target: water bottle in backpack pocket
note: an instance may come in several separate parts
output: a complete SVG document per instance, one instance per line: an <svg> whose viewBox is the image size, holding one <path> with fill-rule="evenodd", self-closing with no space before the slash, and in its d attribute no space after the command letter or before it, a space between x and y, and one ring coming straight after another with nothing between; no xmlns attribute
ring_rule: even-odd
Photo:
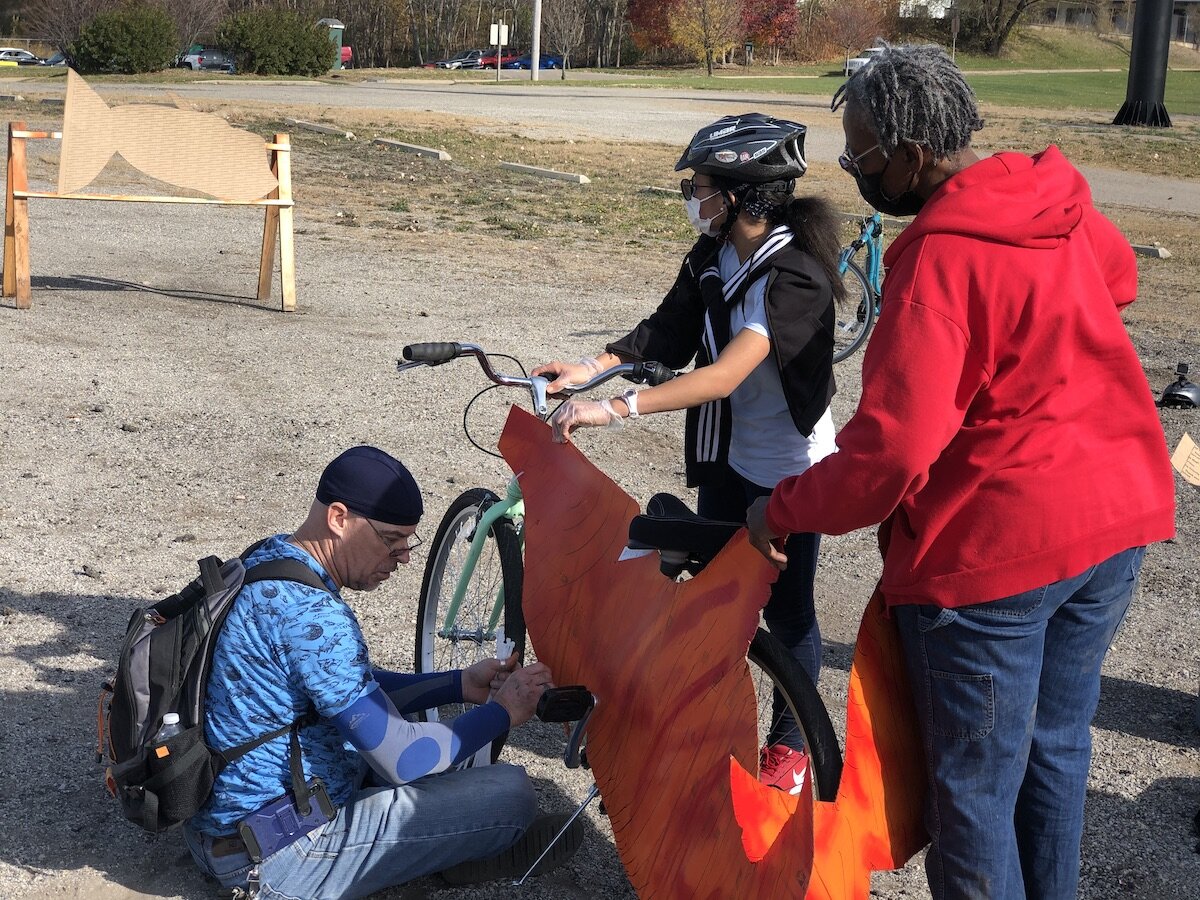
<svg viewBox="0 0 1200 900"><path fill-rule="evenodd" d="M311 713L238 747L221 750L207 746L204 731L204 700L217 636L237 596L245 583L268 580L294 581L328 591L320 576L297 559L276 559L246 569L243 561L258 547L257 543L240 556L223 563L214 556L199 561L200 576L180 591L150 608L136 610L128 625L115 678L102 686L98 722L97 762L108 756L105 784L121 804L124 816L154 834L182 824L203 807L222 768L259 745L291 731L294 752L299 753L298 729L316 718Z"/></svg>

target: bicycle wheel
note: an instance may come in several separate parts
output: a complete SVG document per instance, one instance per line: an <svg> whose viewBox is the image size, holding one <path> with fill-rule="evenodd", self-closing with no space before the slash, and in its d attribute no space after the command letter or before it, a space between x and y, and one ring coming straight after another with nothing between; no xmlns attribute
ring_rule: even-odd
<svg viewBox="0 0 1200 900"><path fill-rule="evenodd" d="M478 660L495 656L495 630L490 625L503 590L503 607L496 624L504 624L506 637L515 642L517 653L523 656L525 641L524 618L519 614L523 572L520 538L511 519L500 518L489 531L453 621L447 621L456 586L467 563L471 541L482 513L500 499L487 489L475 488L462 493L450 506L440 524L430 548L422 584L418 609L415 648L415 671L421 673L465 668ZM461 702L419 712L422 722L453 718L471 706ZM494 748L497 753L502 740Z"/></svg>
<svg viewBox="0 0 1200 900"><path fill-rule="evenodd" d="M834 342L834 363L840 362L854 353L866 342L876 315L875 295L865 275L855 262L849 261L842 278L846 293L845 299L838 304L835 313Z"/></svg>
<svg viewBox="0 0 1200 900"><path fill-rule="evenodd" d="M758 628L747 655L758 704L759 748L767 746L780 729L780 717L788 712L793 720L807 750L815 800L832 801L836 796L842 768L841 753L830 718L816 688L804 670L780 641L764 629Z"/></svg>

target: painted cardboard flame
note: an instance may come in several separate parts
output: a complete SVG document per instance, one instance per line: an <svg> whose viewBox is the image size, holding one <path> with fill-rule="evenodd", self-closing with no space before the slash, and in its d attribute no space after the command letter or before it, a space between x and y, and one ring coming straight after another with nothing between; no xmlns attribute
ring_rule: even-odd
<svg viewBox="0 0 1200 900"><path fill-rule="evenodd" d="M871 870L899 867L925 844L920 814L925 778L910 699L893 629L876 597L865 614L851 676L846 764L837 801L813 803L810 782L799 795L783 794L756 781L758 756L755 703L745 655L769 592L772 570L741 534L697 577L679 585L661 576L656 556L617 561L638 505L572 446L552 444L547 426L520 409L511 410L500 448L519 479L526 501L526 572L523 598L530 640L560 684L585 683L600 700L589 725L588 756L611 820L620 857L640 898L866 898Z"/></svg>

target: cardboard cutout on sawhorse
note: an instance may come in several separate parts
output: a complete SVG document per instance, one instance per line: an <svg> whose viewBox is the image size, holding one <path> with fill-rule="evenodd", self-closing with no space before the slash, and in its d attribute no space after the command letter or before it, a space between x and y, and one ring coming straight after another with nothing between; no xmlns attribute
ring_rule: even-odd
<svg viewBox="0 0 1200 900"><path fill-rule="evenodd" d="M599 699L588 727L588 758L612 823L620 857L640 898L867 898L870 870L898 868L926 843L920 816L925 782L915 716L893 626L876 596L865 614L851 674L846 761L837 801L812 803L810 778L800 796L790 795L759 783L755 699L745 657L768 594L773 570L740 534L695 578L679 584L662 576L656 555L618 562L637 504L571 445L552 444L548 427L520 409L511 410L500 448L518 478L525 501L526 568L522 601L529 635L538 658L549 665L558 684L585 684Z"/></svg>
<svg viewBox="0 0 1200 900"><path fill-rule="evenodd" d="M26 131L23 122L9 122L4 257L4 297L15 297L17 309L31 307L28 206L30 199L85 200L265 207L265 218L257 297L260 302L270 301L275 249L279 246L282 310L295 310L295 267L289 136L281 132L268 144L255 134L233 127L216 115L155 105L136 105L111 108L73 71L69 71L62 132ZM207 197L143 196L81 193L116 154L141 171L168 184L202 193ZM57 192L41 192L28 190L27 139L62 139Z"/></svg>

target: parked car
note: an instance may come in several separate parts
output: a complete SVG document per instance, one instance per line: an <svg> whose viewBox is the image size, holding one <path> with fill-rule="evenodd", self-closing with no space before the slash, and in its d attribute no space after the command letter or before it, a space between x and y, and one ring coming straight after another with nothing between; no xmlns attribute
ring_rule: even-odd
<svg viewBox="0 0 1200 900"><path fill-rule="evenodd" d="M21 66L28 65L39 65L43 62L42 58L25 49L13 48L0 48L0 63L6 62L10 63L14 63Z"/></svg>
<svg viewBox="0 0 1200 900"><path fill-rule="evenodd" d="M47 66L65 66L70 64L66 56L66 54L60 51L41 61L40 65Z"/></svg>
<svg viewBox="0 0 1200 900"><path fill-rule="evenodd" d="M435 67L441 69L474 69L480 67L480 59L489 51L478 49L461 51L448 59L438 61L434 63Z"/></svg>
<svg viewBox="0 0 1200 900"><path fill-rule="evenodd" d="M873 57L883 52L883 47L871 47L862 51L859 56L848 59L845 65L844 74L847 78L868 63Z"/></svg>
<svg viewBox="0 0 1200 900"><path fill-rule="evenodd" d="M561 69L564 64L563 56L552 54L539 54L539 69ZM502 68L527 70L532 68L532 53L528 53L502 64Z"/></svg>
<svg viewBox="0 0 1200 900"><path fill-rule="evenodd" d="M193 71L206 70L222 71L232 73L236 71L235 61L232 54L221 49L198 44L194 44L176 58L175 67L191 68Z"/></svg>
<svg viewBox="0 0 1200 900"><path fill-rule="evenodd" d="M501 67L510 62L514 61L519 58L519 54L515 51L504 49L498 56L495 49L491 49L483 56L479 59L479 67L485 69L496 69L498 60Z"/></svg>

